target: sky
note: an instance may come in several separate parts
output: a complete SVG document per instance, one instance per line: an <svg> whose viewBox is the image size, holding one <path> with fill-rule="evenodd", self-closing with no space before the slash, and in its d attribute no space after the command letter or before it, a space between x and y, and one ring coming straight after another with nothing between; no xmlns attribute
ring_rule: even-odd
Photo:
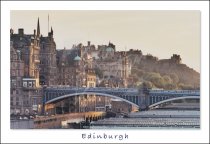
<svg viewBox="0 0 210 144"><path fill-rule="evenodd" d="M116 50L120 51L132 49L138 49L142 51L144 55L151 54L161 59L168 59L174 54L179 54L182 59L182 63L186 64L198 72L200 72L200 53L201 49L200 24L200 11L192 11L188 10L182 11L147 11L137 10L121 11L117 10L97 11L92 10L90 11L85 10L81 11L70 10L68 11L27 11L10 11L10 27L14 30L14 34L18 32L18 28L24 28L24 34L32 34L33 30L37 28L37 21L39 16L41 34L47 37L48 29L50 30L52 25L54 34L54 38L58 49L64 49L62 48L70 49L72 45L82 43L83 45L87 45L87 41L91 41L91 43L96 45L108 44L109 41L116 45ZM49 16L49 22L48 19L48 14Z"/></svg>

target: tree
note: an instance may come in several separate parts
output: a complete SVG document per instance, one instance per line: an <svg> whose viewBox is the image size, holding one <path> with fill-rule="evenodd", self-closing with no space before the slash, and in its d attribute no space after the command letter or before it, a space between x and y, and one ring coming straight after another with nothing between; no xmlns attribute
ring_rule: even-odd
<svg viewBox="0 0 210 144"><path fill-rule="evenodd" d="M163 78L166 84L167 83L172 83L172 79L169 77L171 76L165 75L164 74Z"/></svg>
<svg viewBox="0 0 210 144"><path fill-rule="evenodd" d="M170 74L169 74L174 83L178 84L177 83L179 82L179 78L177 74L176 73L172 73Z"/></svg>
<svg viewBox="0 0 210 144"><path fill-rule="evenodd" d="M150 89L154 87L153 83L149 81L145 81L142 83L141 84L139 87L140 88L149 88Z"/></svg>
<svg viewBox="0 0 210 144"><path fill-rule="evenodd" d="M167 83L169 84L165 84L164 89L171 90L177 89L177 85L174 83Z"/></svg>
<svg viewBox="0 0 210 144"><path fill-rule="evenodd" d="M179 88L183 90L191 90L195 88L193 86L189 84L179 83Z"/></svg>

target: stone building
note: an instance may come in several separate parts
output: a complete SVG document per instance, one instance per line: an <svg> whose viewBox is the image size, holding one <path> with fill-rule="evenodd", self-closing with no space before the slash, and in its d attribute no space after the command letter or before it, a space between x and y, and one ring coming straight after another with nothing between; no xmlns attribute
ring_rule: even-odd
<svg viewBox="0 0 210 144"><path fill-rule="evenodd" d="M20 114L24 112L23 97L22 83L22 79L24 75L24 64L22 60L20 58L20 51L18 50L16 51L13 47L13 43L11 40L10 47L10 85L11 83L10 90L10 107L11 105L10 113L15 114Z"/></svg>
<svg viewBox="0 0 210 144"><path fill-rule="evenodd" d="M96 85L96 76L94 71L92 68L92 61L86 57L81 57L82 53L82 49L77 47L73 47L72 49L68 49L68 51L66 48L57 51L57 63L58 75L57 73L58 79L58 85L66 85L80 87L95 87Z"/></svg>
<svg viewBox="0 0 210 144"><path fill-rule="evenodd" d="M13 104L13 106L11 106L11 114L13 114L17 113L13 111L14 107L19 107L18 113L23 114L30 114L39 113L41 102L42 96L39 83L39 67L40 59L39 61L40 45L40 33L39 20L38 18L37 29L36 31L35 29L33 34L24 34L24 29L20 28L17 34L14 34L14 32L11 28L10 33L10 38L11 44L10 42L11 52L11 62L10 60L11 66L11 85L14 85L16 78L16 87L11 86L11 104ZM13 74L16 73L15 75Z"/></svg>
<svg viewBox="0 0 210 144"><path fill-rule="evenodd" d="M77 54L76 56L77 52L74 50L66 50L65 48L62 50L57 51L57 60L58 80L58 84L61 85L78 86L82 85L81 84L81 78L80 78L82 74L81 69L81 59Z"/></svg>
<svg viewBox="0 0 210 144"><path fill-rule="evenodd" d="M127 87L127 83L126 81L130 75L131 73L131 65L128 60L127 56L125 52L123 52L117 55L113 55L115 56L114 58L101 60L102 59L96 60L93 63L93 67L101 70L103 74L103 80L107 80L110 81L110 80L114 83L119 83L118 86L121 87Z"/></svg>
<svg viewBox="0 0 210 144"><path fill-rule="evenodd" d="M97 85L101 85L99 81L109 81L107 86L115 85L114 86L115 88L116 84L119 87L127 87L127 82L126 82L129 77L131 73L131 64L128 59L127 55L125 51L120 52L116 52L116 48L114 44L110 43L110 41L108 45L100 45L96 48L94 44L93 46L89 40L86 47L81 44L76 45L78 46L73 46L72 50L73 49L77 49L76 53L80 56L81 60L80 64L84 66L82 67L90 67L95 70L98 70L96 74L97 84ZM103 76L99 78L99 70ZM72 55L68 56L72 58ZM79 70L84 72L84 70ZM78 82L80 81L78 78ZM136 52L137 51L133 52L136 53Z"/></svg>
<svg viewBox="0 0 210 144"><path fill-rule="evenodd" d="M53 85L57 85L57 73L56 56L56 44L53 37L53 31L52 27L50 32L49 32L47 37L43 37L41 34L40 41L40 78L40 85L45 85L49 86Z"/></svg>
<svg viewBox="0 0 210 144"><path fill-rule="evenodd" d="M75 46L71 49L67 49L65 48L61 50L57 50L57 66L58 74L57 72L58 80L58 85L62 86L69 85L67 86L80 87L95 87L96 85L96 77L95 72L92 68L92 63L91 65L92 60L89 59L86 54L87 51L84 53L81 52L85 49L80 49L84 46L80 45ZM52 114L53 113L62 113L75 112L79 112L94 111L95 109L96 99L97 99L95 95L81 95L79 96L71 97L64 101L61 101L57 103L47 107L47 111Z"/></svg>
<svg viewBox="0 0 210 144"><path fill-rule="evenodd" d="M98 55L100 60L109 59L114 59L114 55L116 50L115 47L115 45L109 42L109 44L107 45L98 45Z"/></svg>
<svg viewBox="0 0 210 144"><path fill-rule="evenodd" d="M129 65L128 60L126 53L127 52L124 52L122 60L122 75L123 83L124 87L127 87L127 79L130 73L129 74L129 70L128 63Z"/></svg>
<svg viewBox="0 0 210 144"><path fill-rule="evenodd" d="M41 108L42 100L42 86L64 85L79 87L96 87L98 81L104 81L105 87L127 87L127 80L131 71L131 66L125 52L117 52L114 44L110 43L107 45L100 45L96 48L89 40L85 47L81 44L75 45L70 49L56 50L56 44L54 40L52 27L47 37L41 35L40 30L40 24L38 18L37 29L31 34L25 34L23 29L21 27L16 35L11 28L10 33L11 42L10 46L11 52L11 113L20 113L24 114L39 113ZM92 95L86 95L83 97L79 97L71 98L71 105L75 104L75 106L81 104L80 108L69 109L69 111L85 111L96 110L96 101L98 104L98 110L104 105L108 104L104 97ZM100 80L98 72L96 74L96 69L100 70L102 76ZM94 102L95 106L92 106Z"/></svg>
<svg viewBox="0 0 210 144"><path fill-rule="evenodd" d="M34 34L30 35L24 34L24 29L19 29L17 34L12 33L10 38L13 43L13 45L14 49L20 51L20 58L24 63L24 77L31 78L35 79L33 84L37 87L39 86L39 62L40 64L39 57L39 53L40 49L39 44L39 37L40 33L38 29L37 33L36 35L36 30L34 30Z"/></svg>
<svg viewBox="0 0 210 144"><path fill-rule="evenodd" d="M174 54L173 55L170 60L175 63L177 64L181 64L182 63L182 59L181 59L180 55Z"/></svg>

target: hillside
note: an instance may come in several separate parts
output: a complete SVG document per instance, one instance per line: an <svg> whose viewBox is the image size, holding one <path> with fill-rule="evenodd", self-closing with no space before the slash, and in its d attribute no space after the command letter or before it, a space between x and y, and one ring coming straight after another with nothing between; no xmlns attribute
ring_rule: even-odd
<svg viewBox="0 0 210 144"><path fill-rule="evenodd" d="M199 89L200 87L200 74L191 68L181 62L181 57L178 55L173 55L170 59L166 59L158 60L158 58L151 55L147 55L135 54L131 53L133 54L128 54L128 57L133 66L131 71L132 75L136 81L136 86L140 86L140 88L143 84L143 83L147 85L147 87L153 88L174 89Z"/></svg>

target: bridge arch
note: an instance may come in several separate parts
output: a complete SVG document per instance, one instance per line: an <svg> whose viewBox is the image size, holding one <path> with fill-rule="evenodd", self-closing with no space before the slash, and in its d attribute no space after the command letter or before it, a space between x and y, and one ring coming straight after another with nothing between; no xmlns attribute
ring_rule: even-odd
<svg viewBox="0 0 210 144"><path fill-rule="evenodd" d="M70 97L76 96L79 95L87 95L85 94L90 95L96 95L105 96L113 98L119 99L130 104L135 106L139 108L140 107L136 104L123 98L113 95L103 93L91 92L80 92L82 93L77 93L69 94L57 97L46 102L45 104L49 104L56 101Z"/></svg>
<svg viewBox="0 0 210 144"><path fill-rule="evenodd" d="M182 96L184 97L179 97L167 99L153 104L148 107L151 108L158 105L168 102L177 100L186 99L200 99L200 97L198 96Z"/></svg>

